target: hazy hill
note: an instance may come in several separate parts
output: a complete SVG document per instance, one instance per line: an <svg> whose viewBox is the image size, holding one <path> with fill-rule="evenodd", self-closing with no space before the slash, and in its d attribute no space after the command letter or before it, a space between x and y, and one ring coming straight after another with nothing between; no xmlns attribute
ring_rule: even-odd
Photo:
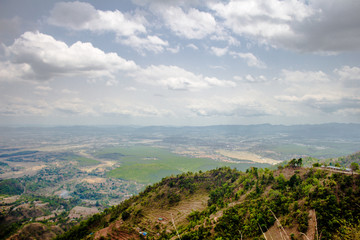
<svg viewBox="0 0 360 240"><path fill-rule="evenodd" d="M360 239L360 175L348 173L336 173L328 170L309 168L287 168L275 171L252 168L245 173L227 168L222 168L201 173L186 173L173 177L164 178L161 182L148 187L144 191L120 204L88 219L56 239L142 239L145 231L148 239L249 239L296 239L338 239Z"/></svg>
<svg viewBox="0 0 360 240"><path fill-rule="evenodd" d="M344 166L349 167L350 166L352 162L356 162L356 163L360 164L360 152L358 152L353 154L352 154L345 157L340 157L335 160L334 161L334 162L338 162L341 166Z"/></svg>
<svg viewBox="0 0 360 240"><path fill-rule="evenodd" d="M303 166L308 167L310 167L317 163L321 166L321 165L332 166L338 166L342 168L350 168L352 162L353 163L358 163L360 166L360 152L358 152L345 156L336 158L320 159L311 157L307 157L303 158ZM279 165L284 166L290 162L288 161L284 161L278 164Z"/></svg>

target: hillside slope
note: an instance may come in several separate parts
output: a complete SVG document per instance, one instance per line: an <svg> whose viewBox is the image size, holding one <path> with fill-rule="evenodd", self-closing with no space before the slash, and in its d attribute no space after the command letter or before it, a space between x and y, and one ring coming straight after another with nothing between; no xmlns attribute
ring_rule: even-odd
<svg viewBox="0 0 360 240"><path fill-rule="evenodd" d="M208 239L339 239L360 239L360 187L360 176L356 174L336 173L328 170L309 168L289 168L273 171L266 169L251 168L245 173L228 168L222 168L201 173L189 173L167 178L158 183L148 187L140 194L129 199L117 206L95 215L87 221L80 224L56 239L142 239L144 234L149 239Z"/></svg>

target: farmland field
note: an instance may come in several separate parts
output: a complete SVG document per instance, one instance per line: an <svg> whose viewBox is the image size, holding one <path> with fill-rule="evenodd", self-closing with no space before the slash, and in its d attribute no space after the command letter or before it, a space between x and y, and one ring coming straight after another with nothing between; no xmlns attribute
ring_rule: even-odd
<svg viewBox="0 0 360 240"><path fill-rule="evenodd" d="M91 166L100 164L101 162L97 160L84 157L76 157L74 160L78 162L79 166Z"/></svg>
<svg viewBox="0 0 360 240"><path fill-rule="evenodd" d="M134 147L122 148L111 148L103 150L95 155L99 158L103 156L118 156L116 160L120 163L121 166L108 172L106 176L110 177L119 178L127 180L131 180L144 183L154 183L169 175L173 174L175 175L180 173L189 171L193 172L202 170L203 171L224 166L229 166L240 170L244 170L252 166L257 167L265 167L270 166L269 164L251 163L238 163L217 161L209 158L195 158L178 155L165 149L153 147L141 146L132 146Z"/></svg>

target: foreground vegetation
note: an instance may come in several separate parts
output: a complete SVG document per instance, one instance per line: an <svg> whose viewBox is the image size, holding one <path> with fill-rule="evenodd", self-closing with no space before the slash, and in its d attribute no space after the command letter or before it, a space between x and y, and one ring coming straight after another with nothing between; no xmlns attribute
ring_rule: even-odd
<svg viewBox="0 0 360 240"><path fill-rule="evenodd" d="M148 187L144 191L120 204L95 215L88 220L83 222L56 239L140 239L145 232L148 239L214 239L218 240L229 239L359 239L360 235L360 175L352 173L341 173L319 168L302 168L300 159L295 159L285 166L275 170L251 168L244 173L227 167L220 168L206 172L186 173L165 178L160 182Z"/></svg>

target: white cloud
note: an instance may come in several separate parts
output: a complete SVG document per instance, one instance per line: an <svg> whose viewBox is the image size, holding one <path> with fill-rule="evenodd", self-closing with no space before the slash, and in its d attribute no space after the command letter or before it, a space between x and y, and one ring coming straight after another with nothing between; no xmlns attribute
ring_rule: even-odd
<svg viewBox="0 0 360 240"><path fill-rule="evenodd" d="M178 0L170 0L172 1L164 0L132 0L132 2L140 6L152 5L152 7L160 7L179 6L189 7L192 6L196 6L202 3L203 0L194 0L190 1ZM212 0L207 0L210 1Z"/></svg>
<svg viewBox="0 0 360 240"><path fill-rule="evenodd" d="M148 104L134 103L130 105L123 102L115 99L110 100L104 101L100 103L95 107L98 113L102 115L109 116L117 116L140 117L165 117L172 116L175 114L171 111Z"/></svg>
<svg viewBox="0 0 360 240"><path fill-rule="evenodd" d="M307 52L325 52L329 53L359 49L358 40L360 36L360 15L358 14L360 10L360 2L351 0L338 1L336 0L312 0L308 1L302 0L291 0L287 1L275 0L245 0L241 1L231 0L228 3L220 2L209 4L210 8L223 20L223 24L234 33L251 39L255 39L259 42L278 47Z"/></svg>
<svg viewBox="0 0 360 240"><path fill-rule="evenodd" d="M134 87L126 87L125 90L128 91L134 91L132 92L138 91L138 89Z"/></svg>
<svg viewBox="0 0 360 240"><path fill-rule="evenodd" d="M209 117L214 116L222 116L245 117L256 117L272 115L282 115L281 111L272 105L260 100L253 97L249 94L248 96L236 97L213 97L210 99L198 99L194 101L187 106L190 110L200 116L205 116ZM257 93L252 92L253 94Z"/></svg>
<svg viewBox="0 0 360 240"><path fill-rule="evenodd" d="M120 116L131 117L167 117L174 116L174 112L160 107L149 104L138 103L132 102L130 105L128 102L114 98L109 98L98 101L91 101L78 97L69 98L68 96L52 100L41 100L27 99L19 97L10 97L8 96L0 101L0 116L15 116L19 117L21 116L25 117L30 116L46 117L50 116L63 117L67 118L68 117L116 117Z"/></svg>
<svg viewBox="0 0 360 240"><path fill-rule="evenodd" d="M77 42L70 46L63 42L55 39L51 36L37 32L26 32L10 46L5 48L7 56L11 59L11 62L3 62L2 65L8 65L7 69L0 72L0 75L4 76L8 79L19 79L48 80L61 76L82 76L88 78L113 78L115 73L119 71L128 71L137 69L136 63L128 61L120 57L115 53L105 53L99 49L94 47L89 43Z"/></svg>
<svg viewBox="0 0 360 240"><path fill-rule="evenodd" d="M343 66L341 69L335 69L334 72L338 75L339 75L341 80L356 80L360 81L360 68L358 67Z"/></svg>
<svg viewBox="0 0 360 240"><path fill-rule="evenodd" d="M247 64L249 67L266 68L266 64L260 60L254 55L251 53L246 53L234 52L230 52L230 56L231 55L236 58L238 57L245 60Z"/></svg>
<svg viewBox="0 0 360 240"><path fill-rule="evenodd" d="M234 79L235 80L239 82L256 83L266 83L270 81L263 75L258 76L256 77L250 74L245 75L247 76L242 77L237 75L233 77Z"/></svg>
<svg viewBox="0 0 360 240"><path fill-rule="evenodd" d="M240 47L241 45L240 41L236 38L233 36L227 31L218 24L218 26L215 34L210 36L210 40L217 41L222 41L227 42L229 46L235 46Z"/></svg>
<svg viewBox="0 0 360 240"><path fill-rule="evenodd" d="M285 82L296 83L313 83L311 84L318 83L325 83L330 81L330 77L325 73L322 71L316 71L318 72L312 71L300 71L282 70L280 74L284 77L281 79Z"/></svg>
<svg viewBox="0 0 360 240"><path fill-rule="evenodd" d="M105 85L109 87L117 86L119 82L119 81L114 79L111 79L107 80Z"/></svg>
<svg viewBox="0 0 360 240"><path fill-rule="evenodd" d="M327 52L327 53L358 50L360 49L359 41L360 35L360 25L358 24L360 21L360 1L348 0L336 1L338 0L309 0L309 5L313 10L314 14L301 23L293 24L292 28L298 32L301 37L300 39L290 39L290 41L282 42L281 39L278 40L283 46L302 51L313 52ZM290 42L294 40L293 43Z"/></svg>
<svg viewBox="0 0 360 240"><path fill-rule="evenodd" d="M285 94L279 94L274 97L277 101L289 104L296 109L301 109L305 112L310 113L306 108L318 111L316 114L332 114L341 115L359 112L360 106L360 98L358 94L359 84L359 79L357 76L359 68L355 67L344 66L340 69L335 69L332 75L319 71L293 71L283 70L281 83L285 83L288 87L282 92ZM341 78L339 82L338 76Z"/></svg>
<svg viewBox="0 0 360 240"><path fill-rule="evenodd" d="M70 99L68 98L64 98L66 99L59 99L52 103L52 111L56 111L67 115L96 115L96 113L93 108L93 106L86 101L82 99L78 98L74 98Z"/></svg>
<svg viewBox="0 0 360 240"><path fill-rule="evenodd" d="M187 47L190 48L195 49L193 50L198 50L199 48L194 44L188 44Z"/></svg>
<svg viewBox="0 0 360 240"><path fill-rule="evenodd" d="M46 86L38 85L40 86L36 86L35 89L34 94L42 96L45 96L49 94L49 92L53 90L51 87L47 86Z"/></svg>
<svg viewBox="0 0 360 240"><path fill-rule="evenodd" d="M35 88L36 90L45 91L50 91L53 89L51 87L47 86L43 86L39 85L41 86L36 86Z"/></svg>
<svg viewBox="0 0 360 240"><path fill-rule="evenodd" d="M179 52L180 50L180 46L179 45L174 48L172 48L168 47L167 50L172 53L174 53L174 54Z"/></svg>
<svg viewBox="0 0 360 240"><path fill-rule="evenodd" d="M171 90L198 90L216 86L219 87L229 87L237 85L233 81L220 80L216 78L212 77L207 77L202 75L198 75L176 66L168 66L162 65L156 66L152 65L147 68L132 73L131 75L135 80L146 83L146 84L163 86Z"/></svg>
<svg viewBox="0 0 360 240"><path fill-rule="evenodd" d="M164 47L168 46L168 42L154 35L146 35L147 31L145 26L147 22L144 16L140 14L123 13L118 10L112 11L106 11L96 10L90 3L79 2L63 2L57 3L51 13L51 15L48 20L50 24L75 30L87 30L100 33L105 32L114 32L119 43L132 47L142 54L146 51L150 51L155 53L159 53L163 51Z"/></svg>
<svg viewBox="0 0 360 240"><path fill-rule="evenodd" d="M7 97L0 102L0 115L5 116L47 116L51 113L50 109L51 107L49 103L47 101L43 100L32 100L26 99L19 97Z"/></svg>
<svg viewBox="0 0 360 240"><path fill-rule="evenodd" d="M19 63L13 63L9 61L4 61L6 62L0 62L0 80L4 81L21 80L25 75L29 78L34 76L35 74L32 69L30 65L26 63L22 63L18 64Z"/></svg>
<svg viewBox="0 0 360 240"><path fill-rule="evenodd" d="M287 102L305 105L314 109L320 110L322 112L327 113L350 112L350 110L357 112L360 110L360 98L353 96L344 96L340 93L319 93L317 94L307 94L300 97L296 96L276 96L275 99L283 102Z"/></svg>
<svg viewBox="0 0 360 240"><path fill-rule="evenodd" d="M156 36L148 36L145 38L139 37L134 35L127 38L119 38L118 41L125 45L131 46L131 47L135 49L139 52L143 54L144 54L143 50L151 51L152 52L156 53L160 53L164 51L164 47L168 46L168 42L163 40Z"/></svg>
<svg viewBox="0 0 360 240"><path fill-rule="evenodd" d="M74 2L62 2L56 3L54 8L52 9L51 14L48 20L50 24L75 30L86 30L98 32L108 31L115 32L119 36L131 36L137 33L146 33L146 29L144 25L145 19L139 16L132 16L129 14L124 14L118 10L112 11L106 11L96 10L90 3L76 1Z"/></svg>
<svg viewBox="0 0 360 240"><path fill-rule="evenodd" d="M64 94L70 94L68 95L75 94L79 94L79 92L77 91L66 89L62 89L60 92Z"/></svg>
<svg viewBox="0 0 360 240"><path fill-rule="evenodd" d="M301 1L257 0L251 0L237 1L231 0L226 4L219 2L210 6L216 12L218 16L222 17L225 21L225 25L237 34L261 37L266 38L264 39L280 36L288 36L294 34L290 26L291 21L301 21L312 14L313 10Z"/></svg>
<svg viewBox="0 0 360 240"><path fill-rule="evenodd" d="M168 25L171 30L176 34L182 37L190 39L201 39L215 32L216 30L216 22L214 18L211 14L207 12L203 12L191 7L187 13L183 11L180 7L175 7L171 6L160 10L159 13L163 16L166 25Z"/></svg>
<svg viewBox="0 0 360 240"><path fill-rule="evenodd" d="M209 66L211 69L226 70L226 67L218 65L211 65Z"/></svg>
<svg viewBox="0 0 360 240"><path fill-rule="evenodd" d="M346 88L348 92L355 91L357 91L357 93L360 89L360 68L358 67L357 67L344 66L339 69L335 69L334 72L339 78L341 82L342 85Z"/></svg>
<svg viewBox="0 0 360 240"><path fill-rule="evenodd" d="M226 53L227 55L228 49L228 47L222 48L215 47L211 47L211 50L213 54L219 57L224 56Z"/></svg>
<svg viewBox="0 0 360 240"><path fill-rule="evenodd" d="M284 48L302 52L333 53L360 49L358 42L360 35L360 14L360 2L352 0L290 0L286 1L278 0L256 0L202 1L185 1L181 0L173 1L140 1L134 0L133 2L152 12L155 18L161 17L163 22L157 20L157 29L167 25L176 35L189 39L201 39L208 37L215 41L227 41L229 45L239 46L240 42L233 34L243 37L248 40L272 46L278 48ZM91 4L83 2L60 2L55 5L48 20L51 24L75 30L88 30L94 32L100 32L108 31L116 33L117 37L122 39L134 36L144 39L149 30L145 27L152 26L145 18L143 13L123 13L117 10L113 11L103 11L95 9Z"/></svg>

